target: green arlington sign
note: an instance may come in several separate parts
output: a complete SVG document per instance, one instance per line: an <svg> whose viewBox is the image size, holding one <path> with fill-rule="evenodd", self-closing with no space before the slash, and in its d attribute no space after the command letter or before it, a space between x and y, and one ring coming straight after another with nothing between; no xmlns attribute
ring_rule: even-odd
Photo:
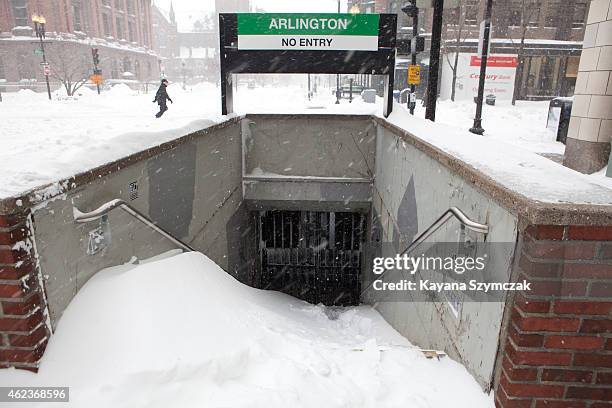
<svg viewBox="0 0 612 408"><path fill-rule="evenodd" d="M237 17L238 23L238 50L318 50L355 51L378 51L379 24L380 16L376 14L335 14L331 13L321 14L285 14L239 13Z"/></svg>

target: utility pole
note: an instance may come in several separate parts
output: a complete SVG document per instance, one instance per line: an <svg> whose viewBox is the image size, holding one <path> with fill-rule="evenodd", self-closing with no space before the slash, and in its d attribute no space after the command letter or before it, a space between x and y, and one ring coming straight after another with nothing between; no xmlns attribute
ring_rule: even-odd
<svg viewBox="0 0 612 408"><path fill-rule="evenodd" d="M341 93L340 88L340 74L337 74L336 79L336 95L337 101L336 99L336 104L340 104ZM340 0L338 0L337 5L337 10L339 14L341 11L341 7Z"/></svg>
<svg viewBox="0 0 612 408"><path fill-rule="evenodd" d="M430 61L427 96L425 119L435 121L437 99L440 55L441 39L443 18L444 0L433 0L434 2L433 22L431 42Z"/></svg>
<svg viewBox="0 0 612 408"><path fill-rule="evenodd" d="M476 114L474 121L473 127L469 129L469 132L480 135L484 134L484 130L482 127L482 113L484 94L486 75L490 38L490 34L492 10L492 0L487 0L484 21L484 37L482 40L482 50L480 72L478 94L476 104L477 102Z"/></svg>
<svg viewBox="0 0 612 408"><path fill-rule="evenodd" d="M44 16L33 14L32 19L35 25L35 30L36 34L40 41L40 46L42 54L43 63L42 63L46 80L46 84L48 95L49 100L52 100L49 79L49 65L46 59L44 44L44 39L46 36L45 28L46 20Z"/></svg>

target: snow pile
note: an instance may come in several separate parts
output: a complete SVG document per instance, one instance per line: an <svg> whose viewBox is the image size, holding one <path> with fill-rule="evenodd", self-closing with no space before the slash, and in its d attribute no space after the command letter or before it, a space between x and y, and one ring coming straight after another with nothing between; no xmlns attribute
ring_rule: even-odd
<svg viewBox="0 0 612 408"><path fill-rule="evenodd" d="M111 268L97 274L82 289L66 310L44 356L39 374L12 370L0 370L0 386L70 386L71 407L95 408L180 407L391 407L406 406L418 408L455 407L493 407L491 397L485 395L463 367L450 359L428 360L395 331L370 307L333 309L310 305L285 295L253 289L238 283L202 254L188 253L143 264Z"/></svg>

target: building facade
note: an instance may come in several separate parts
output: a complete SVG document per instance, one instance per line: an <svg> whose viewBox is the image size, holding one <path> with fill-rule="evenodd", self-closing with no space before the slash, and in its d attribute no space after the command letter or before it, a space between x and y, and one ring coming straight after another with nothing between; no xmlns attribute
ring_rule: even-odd
<svg viewBox="0 0 612 408"><path fill-rule="evenodd" d="M178 27L174 10L172 2L168 14L154 4L152 8L152 24L153 42L155 50L162 60L175 58L179 55L178 32Z"/></svg>
<svg viewBox="0 0 612 408"><path fill-rule="evenodd" d="M35 43L36 39L31 18L34 14L44 16L46 21L45 49L52 71L58 67L54 62L64 60L64 55L69 55L71 60L82 62L80 65L72 64L76 75L87 75L93 72L92 47L99 50L100 62L99 66L105 79L153 80L159 78L159 61L154 49L151 0L0 0L0 79L5 85L17 83L22 85L28 83L36 90L44 80L44 75L40 65L41 60L39 46Z"/></svg>
<svg viewBox="0 0 612 408"><path fill-rule="evenodd" d="M524 32L525 43L522 53L524 57L519 62L516 72L520 82L518 99L549 99L556 96L571 96L574 92L590 0L563 1L559 0L494 0L492 22L493 27L491 52L495 54L518 55L521 39ZM458 7L446 9L444 13L443 38L444 47L443 52L456 52L470 54L477 53L480 24L484 16L485 0L455 0ZM407 1L391 0L349 0L349 10L355 5L360 12L385 12L398 14L398 31L400 54L404 54L404 64L398 67L398 80L397 87L405 86L405 72L409 50L409 41L412 36L412 19L400 10ZM431 37L433 9L420 10L419 21L419 33L427 39ZM429 41L426 41L426 52L421 54L421 63L427 69Z"/></svg>

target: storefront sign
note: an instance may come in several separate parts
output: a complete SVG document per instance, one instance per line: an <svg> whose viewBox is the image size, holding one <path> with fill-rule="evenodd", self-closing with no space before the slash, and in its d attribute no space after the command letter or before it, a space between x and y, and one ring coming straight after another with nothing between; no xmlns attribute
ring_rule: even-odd
<svg viewBox="0 0 612 408"><path fill-rule="evenodd" d="M353 51L378 51L379 22L380 16L376 14L274 14L252 13L239 13L238 18L238 50L330 50Z"/></svg>

